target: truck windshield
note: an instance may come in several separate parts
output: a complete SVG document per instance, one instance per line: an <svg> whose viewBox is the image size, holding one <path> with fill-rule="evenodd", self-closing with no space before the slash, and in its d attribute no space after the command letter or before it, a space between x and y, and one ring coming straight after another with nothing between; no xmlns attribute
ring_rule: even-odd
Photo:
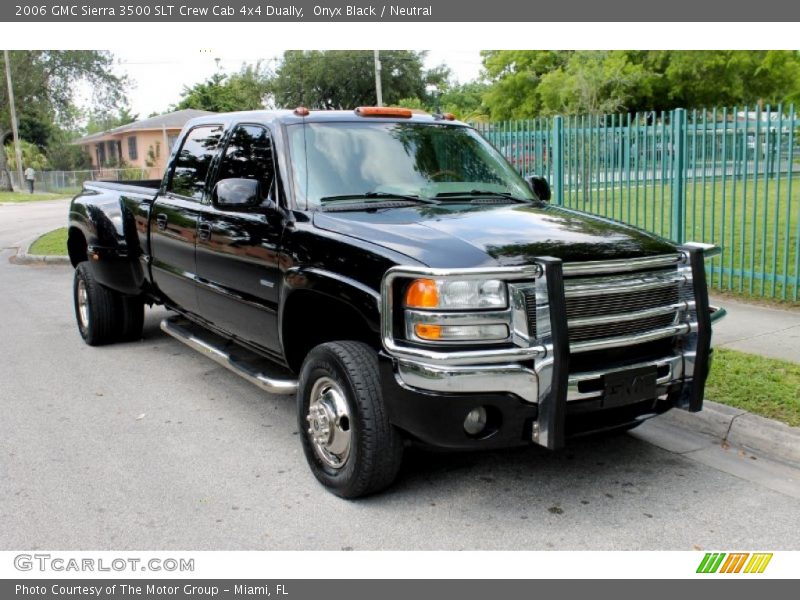
<svg viewBox="0 0 800 600"><path fill-rule="evenodd" d="M451 201L476 196L498 195L528 201L535 199L524 181L491 145L470 128L452 125L386 122L368 123L338 122L291 125L288 130L298 208L313 209L324 203L356 198L385 197L394 194Z"/></svg>

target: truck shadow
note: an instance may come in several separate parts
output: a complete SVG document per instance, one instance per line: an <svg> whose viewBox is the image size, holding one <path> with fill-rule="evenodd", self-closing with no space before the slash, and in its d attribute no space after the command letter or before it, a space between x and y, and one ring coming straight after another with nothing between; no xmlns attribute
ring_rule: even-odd
<svg viewBox="0 0 800 600"><path fill-rule="evenodd" d="M419 448L408 448L398 482L384 494L402 496L427 492L440 496L442 500L463 503L466 496L479 504L501 498L505 507L511 507L517 502L530 508L538 504L552 514L563 514L566 502L579 507L598 501L606 503L652 495L651 501L658 502L657 490L681 484L688 472L697 468L692 461L623 433L576 438L568 441L568 447L556 452L534 446L484 452L442 452Z"/></svg>

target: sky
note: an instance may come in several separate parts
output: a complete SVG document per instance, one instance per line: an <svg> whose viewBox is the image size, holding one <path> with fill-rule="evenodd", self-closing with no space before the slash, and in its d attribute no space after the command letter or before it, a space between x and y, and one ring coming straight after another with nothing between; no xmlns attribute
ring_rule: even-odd
<svg viewBox="0 0 800 600"><path fill-rule="evenodd" d="M218 69L224 72L237 72L243 63L252 63L260 59L275 66L284 50L262 48L251 54L238 50L227 53L223 51L193 49L189 50L171 49L168 57L163 56L163 50L156 52L128 47L124 49L112 50L116 61L116 73L127 75L132 83L128 96L132 112L142 119L155 112L164 112L171 105L177 103L183 88L205 80ZM426 60L426 67L430 68L445 62L451 69L454 78L463 83L477 78L481 70L480 50L430 50Z"/></svg>

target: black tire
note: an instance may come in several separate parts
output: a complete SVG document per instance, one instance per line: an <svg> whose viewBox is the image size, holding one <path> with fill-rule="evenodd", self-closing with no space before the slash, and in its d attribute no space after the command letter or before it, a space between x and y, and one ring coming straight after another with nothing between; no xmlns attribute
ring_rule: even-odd
<svg viewBox="0 0 800 600"><path fill-rule="evenodd" d="M82 262L75 268L73 287L73 298L76 318L80 335L88 345L95 346L102 345L114 342L117 337L117 308L114 293L98 283L92 274L88 262ZM81 310L82 305L85 310Z"/></svg>
<svg viewBox="0 0 800 600"><path fill-rule="evenodd" d="M144 303L141 297L126 296L121 294L116 293L117 299L117 307L119 316L118 321L118 339L123 342L134 341L138 341L142 339L144 319Z"/></svg>
<svg viewBox="0 0 800 600"><path fill-rule="evenodd" d="M305 456L314 475L329 491L343 498L353 499L377 492L387 487L395 480L402 461L403 441L401 434L390 422L382 399L377 353L369 346L363 343L350 341L338 341L319 345L310 352L302 366L297 397L298 407L298 420ZM312 392L322 382L333 382L343 394L349 412L346 430L350 432L349 452L339 467L332 466L324 459L310 432L313 423L308 420Z"/></svg>

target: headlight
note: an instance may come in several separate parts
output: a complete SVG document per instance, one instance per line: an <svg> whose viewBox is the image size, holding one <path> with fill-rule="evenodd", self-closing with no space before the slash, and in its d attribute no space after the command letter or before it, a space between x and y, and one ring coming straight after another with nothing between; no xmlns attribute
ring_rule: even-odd
<svg viewBox="0 0 800 600"><path fill-rule="evenodd" d="M435 343L504 342L510 339L510 312L508 308L508 295L506 282L496 279L440 279L425 278L413 280L406 289L405 296L407 339L418 342Z"/></svg>
<svg viewBox="0 0 800 600"><path fill-rule="evenodd" d="M409 308L462 310L502 308L507 307L507 288L504 282L496 279L484 280L417 279L407 287L405 298L405 305Z"/></svg>

